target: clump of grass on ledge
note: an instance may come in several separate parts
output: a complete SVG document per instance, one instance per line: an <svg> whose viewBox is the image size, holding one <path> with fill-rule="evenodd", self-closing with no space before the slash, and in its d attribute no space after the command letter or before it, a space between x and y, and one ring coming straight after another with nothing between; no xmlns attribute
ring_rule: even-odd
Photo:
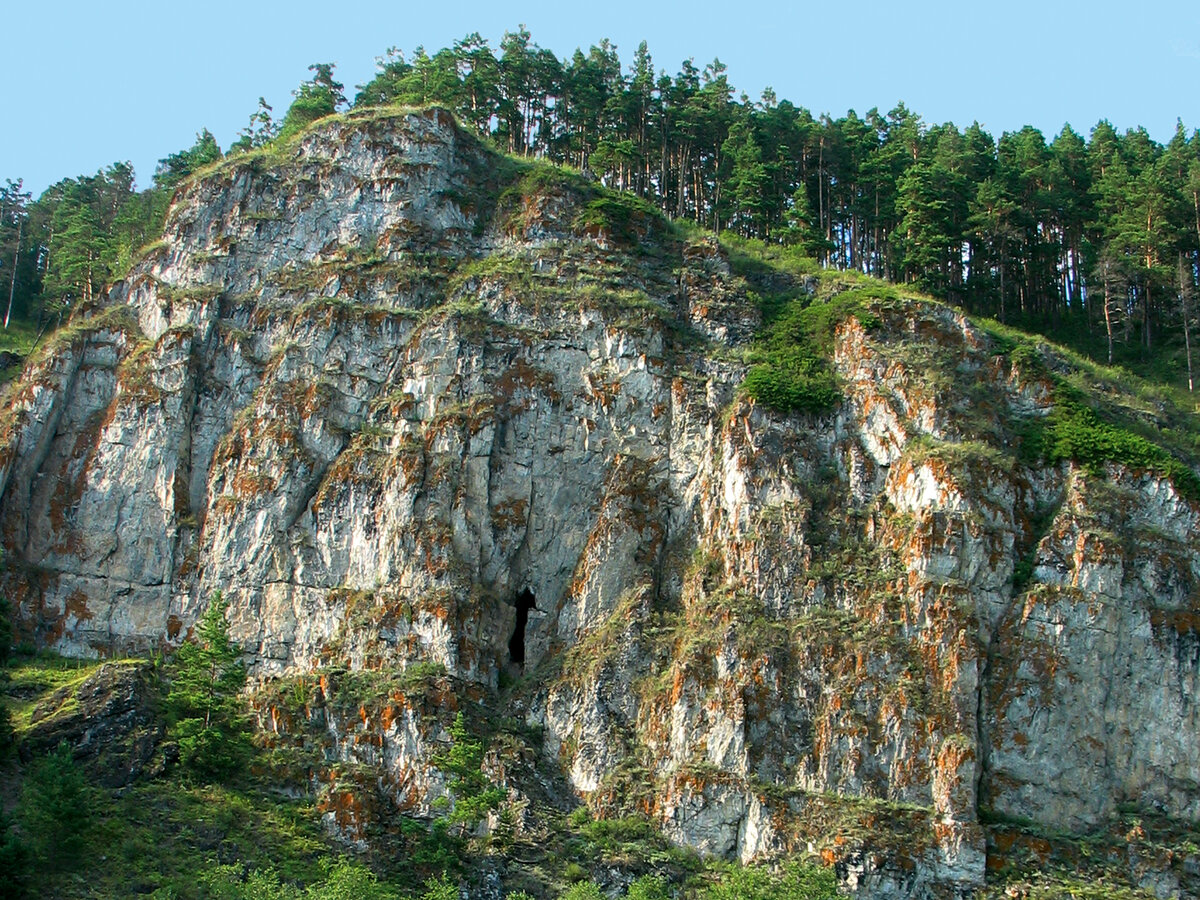
<svg viewBox="0 0 1200 900"><path fill-rule="evenodd" d="M752 365L743 384L744 392L756 401L780 412L825 413L836 407L843 398L841 386L832 365L834 338L838 325L853 316L867 330L878 326L879 318L869 311L870 301L896 298L895 288L881 284L856 288L837 295L826 302L815 302L806 297L789 300L771 319L751 355Z"/></svg>
<svg viewBox="0 0 1200 900"><path fill-rule="evenodd" d="M1047 381L1055 404L1048 415L1021 422L1021 457L1027 462L1075 462L1095 477L1103 477L1106 465L1115 464L1151 472L1170 479L1179 493L1189 499L1200 502L1200 477L1182 459L1193 458L1198 447L1196 431L1200 418L1187 410L1173 392L1124 370L1102 366L1064 347L1058 346L987 319L976 322L991 337L995 353L1007 356L1013 365L1028 374Z"/></svg>
<svg viewBox="0 0 1200 900"><path fill-rule="evenodd" d="M1026 422L1022 443L1022 454L1028 459L1042 459L1052 463L1070 460L1082 466L1091 474L1102 477L1107 464L1114 463L1137 469L1148 470L1169 478L1181 495L1200 502L1200 479L1193 470L1157 444L1123 427L1102 421L1094 410L1086 406L1081 395L1064 382L1058 381L1055 387L1055 407L1047 417Z"/></svg>

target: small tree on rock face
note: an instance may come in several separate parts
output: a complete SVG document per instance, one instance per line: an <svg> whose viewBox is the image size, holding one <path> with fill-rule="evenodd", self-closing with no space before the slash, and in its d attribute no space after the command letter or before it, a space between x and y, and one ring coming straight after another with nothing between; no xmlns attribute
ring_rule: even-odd
<svg viewBox="0 0 1200 900"><path fill-rule="evenodd" d="M171 724L169 733L178 743L181 762L196 773L207 776L223 776L236 769L244 762L250 751L249 726L239 695L246 682L246 673L240 658L240 648L230 640L225 616L228 604L217 591L208 608L196 624L192 636L177 651L170 665L170 687L166 701Z"/></svg>
<svg viewBox="0 0 1200 900"><path fill-rule="evenodd" d="M272 116L273 109L261 95L258 100L258 108L250 117L248 124L239 134L238 140L234 142L230 148L230 152L246 151L261 147L275 138L279 129Z"/></svg>
<svg viewBox="0 0 1200 900"><path fill-rule="evenodd" d="M313 78L302 83L295 93L295 99L285 114L280 131L280 136L286 138L298 132L312 122L336 112L346 104L343 86L333 78L334 63L317 63L309 66L309 70L315 73Z"/></svg>
<svg viewBox="0 0 1200 900"><path fill-rule="evenodd" d="M483 744L470 736L461 710L449 730L453 743L447 751L435 754L432 763L447 776L447 785L454 798L453 810L448 817L449 823L460 825L460 834L465 834L506 798L506 792L490 781L482 770Z"/></svg>

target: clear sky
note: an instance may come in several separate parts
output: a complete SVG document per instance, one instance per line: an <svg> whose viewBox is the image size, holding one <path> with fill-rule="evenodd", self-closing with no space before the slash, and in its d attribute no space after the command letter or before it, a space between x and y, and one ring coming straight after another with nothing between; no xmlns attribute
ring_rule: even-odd
<svg viewBox="0 0 1200 900"><path fill-rule="evenodd" d="M11 5L4 14L4 126L0 133L0 178L23 178L35 195L60 178L89 173L116 160L131 160L142 186L149 184L157 159L192 145L196 131L207 126L227 148L264 95L280 118L311 62L333 61L349 95L373 75L375 58L394 45L408 53L420 43L432 52L476 30L496 45L504 32L525 23L536 43L563 58L608 36L627 66L639 41L647 40L656 68L674 75L688 56L701 66L719 56L734 87L757 99L764 87L818 114L893 108L900 99L928 122L980 123L996 136L1030 123L1052 137L1067 121L1084 135L1103 117L1122 130L1141 124L1160 142L1169 139L1179 118L1190 129L1200 126L1200 1L1156 0L1118 3L1101 0L937 0L822 2L609 0L508 3L453 0L331 2L234 0L183 3L124 0L45 0Z"/></svg>

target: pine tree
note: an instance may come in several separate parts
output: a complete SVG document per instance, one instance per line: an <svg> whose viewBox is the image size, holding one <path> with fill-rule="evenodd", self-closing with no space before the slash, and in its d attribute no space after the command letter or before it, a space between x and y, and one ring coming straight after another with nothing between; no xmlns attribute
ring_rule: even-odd
<svg viewBox="0 0 1200 900"><path fill-rule="evenodd" d="M46 866L57 868L77 861L83 847L85 834L92 821L92 807L89 796L90 791L83 773L75 762L69 745L63 742L51 753L36 763L26 776L17 810L18 819L35 857Z"/></svg>
<svg viewBox="0 0 1200 900"><path fill-rule="evenodd" d="M449 823L460 825L460 834L464 835L505 799L506 791L491 782L482 770L483 744L472 737L466 726L464 716L460 710L449 730L453 745L448 750L435 754L432 763L447 776L447 786L453 797L453 809L448 818Z"/></svg>
<svg viewBox="0 0 1200 900"><path fill-rule="evenodd" d="M172 154L159 161L154 177L156 186L168 190L172 189L187 177L199 169L220 159L222 155L220 148L214 136L206 128L196 134L196 140L192 147Z"/></svg>
<svg viewBox="0 0 1200 900"><path fill-rule="evenodd" d="M1006 320L1006 297L1005 274L1009 264L1009 247L1021 235L1014 222L1019 208L999 180L994 178L989 178L979 184L967 224L981 247L985 250L989 269L995 273L998 281L999 318L1002 323ZM977 277L974 264L972 276Z"/></svg>
<svg viewBox="0 0 1200 900"><path fill-rule="evenodd" d="M314 63L307 68L314 73L312 78L302 83L295 93L295 99L285 114L280 130L280 136L287 137L297 133L314 121L337 112L346 102L343 85L334 79L333 74L335 66L331 63Z"/></svg>
<svg viewBox="0 0 1200 900"><path fill-rule="evenodd" d="M237 769L250 754L249 730L240 695L247 678L240 656L240 648L230 640L226 615L228 604L217 592L189 638L175 654L169 669L170 688L166 700L170 723L170 736L178 742L180 761L197 775L217 777L227 775Z"/></svg>
<svg viewBox="0 0 1200 900"><path fill-rule="evenodd" d="M762 155L748 120L734 121L720 150L729 164L727 200L729 204L728 225L748 237L762 236L765 227L763 208L763 199L767 178L766 170L762 162Z"/></svg>
<svg viewBox="0 0 1200 900"><path fill-rule="evenodd" d="M828 248L815 219L806 189L802 185L794 192L791 203L786 214L787 225L781 235L783 242L787 245L799 247L804 254L815 259L824 254Z"/></svg>
<svg viewBox="0 0 1200 900"><path fill-rule="evenodd" d="M266 101L264 97L259 96L257 109L250 117L247 125L239 134L239 138L230 146L230 152L245 151L264 146L277 135L278 129L272 115L273 108Z"/></svg>

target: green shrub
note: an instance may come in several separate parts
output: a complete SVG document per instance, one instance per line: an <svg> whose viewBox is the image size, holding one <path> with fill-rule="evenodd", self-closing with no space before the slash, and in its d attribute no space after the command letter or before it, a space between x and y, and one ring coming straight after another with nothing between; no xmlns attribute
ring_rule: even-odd
<svg viewBox="0 0 1200 900"><path fill-rule="evenodd" d="M667 882L662 878L650 875L645 875L634 881L630 886L627 893L627 900L669 900L670 894Z"/></svg>
<svg viewBox="0 0 1200 900"><path fill-rule="evenodd" d="M458 900L459 895L457 886L444 872L440 877L428 879L425 883L425 890L421 896L421 900ZM347 894L347 900L359 896Z"/></svg>
<svg viewBox="0 0 1200 900"><path fill-rule="evenodd" d="M777 875L762 867L731 867L717 883L710 886L703 894L703 900L835 900L838 896L836 878L832 870L817 865L794 863L788 865Z"/></svg>
<svg viewBox="0 0 1200 900"><path fill-rule="evenodd" d="M800 412L818 414L831 410L843 397L835 375L822 362L796 354L774 357L770 362L757 364L750 369L743 383L746 394L764 405L781 412Z"/></svg>
<svg viewBox="0 0 1200 900"><path fill-rule="evenodd" d="M1056 388L1056 404L1048 417L1026 421L1022 436L1022 455L1029 460L1041 459L1049 462L1074 461L1095 476L1102 476L1106 465L1113 463L1150 471L1169 478L1181 495L1200 501L1200 480L1192 469L1178 460L1162 447L1124 428L1101 421L1095 412L1083 404L1079 397L1067 387L1061 385Z"/></svg>
<svg viewBox="0 0 1200 900"><path fill-rule="evenodd" d="M394 888L382 882L362 863L341 859L327 866L323 877L303 888L288 884L273 868L244 871L240 865L214 865L197 874L200 895L208 900L399 900L400 895ZM445 895L425 893L425 900L444 900ZM455 888L450 897L456 898L457 892Z"/></svg>
<svg viewBox="0 0 1200 900"><path fill-rule="evenodd" d="M576 226L589 230L599 230L623 241L635 241L641 231L648 229L651 224L661 221L661 213L646 201L634 195L597 188L597 195L587 202L577 218Z"/></svg>
<svg viewBox="0 0 1200 900"><path fill-rule="evenodd" d="M342 858L330 866L326 878L320 883L310 887L303 896L308 900L398 900L399 894L390 886L379 881L373 873L363 864ZM427 889L423 900L457 900L457 888L443 877L437 892ZM449 883L450 893L446 893L442 885Z"/></svg>
<svg viewBox="0 0 1200 900"><path fill-rule="evenodd" d="M34 857L47 868L58 869L80 860L86 833L92 821L91 791L81 770L75 762L69 745L63 742L51 753L33 765L24 782L17 811L20 824Z"/></svg>
<svg viewBox="0 0 1200 900"><path fill-rule="evenodd" d="M450 834L448 821L443 818L437 819L427 825L419 820L404 817L400 822L400 829L408 861L415 871L422 874L456 872L462 867L462 840L456 835Z"/></svg>
<svg viewBox="0 0 1200 900"><path fill-rule="evenodd" d="M605 896L601 891L597 885L590 881L579 880L560 895L560 900L606 900Z"/></svg>
<svg viewBox="0 0 1200 900"><path fill-rule="evenodd" d="M17 900L26 896L29 876L30 853L26 844L16 832L7 816L0 813L0 900Z"/></svg>
<svg viewBox="0 0 1200 900"><path fill-rule="evenodd" d="M842 391L831 362L837 326L854 316L864 328L876 328L880 320L865 307L868 301L891 289L880 285L876 288L848 290L827 302L809 302L807 298L792 299L776 314L760 338L751 359L752 365L743 383L743 391L756 401L781 412L825 413L833 409L842 400Z"/></svg>

